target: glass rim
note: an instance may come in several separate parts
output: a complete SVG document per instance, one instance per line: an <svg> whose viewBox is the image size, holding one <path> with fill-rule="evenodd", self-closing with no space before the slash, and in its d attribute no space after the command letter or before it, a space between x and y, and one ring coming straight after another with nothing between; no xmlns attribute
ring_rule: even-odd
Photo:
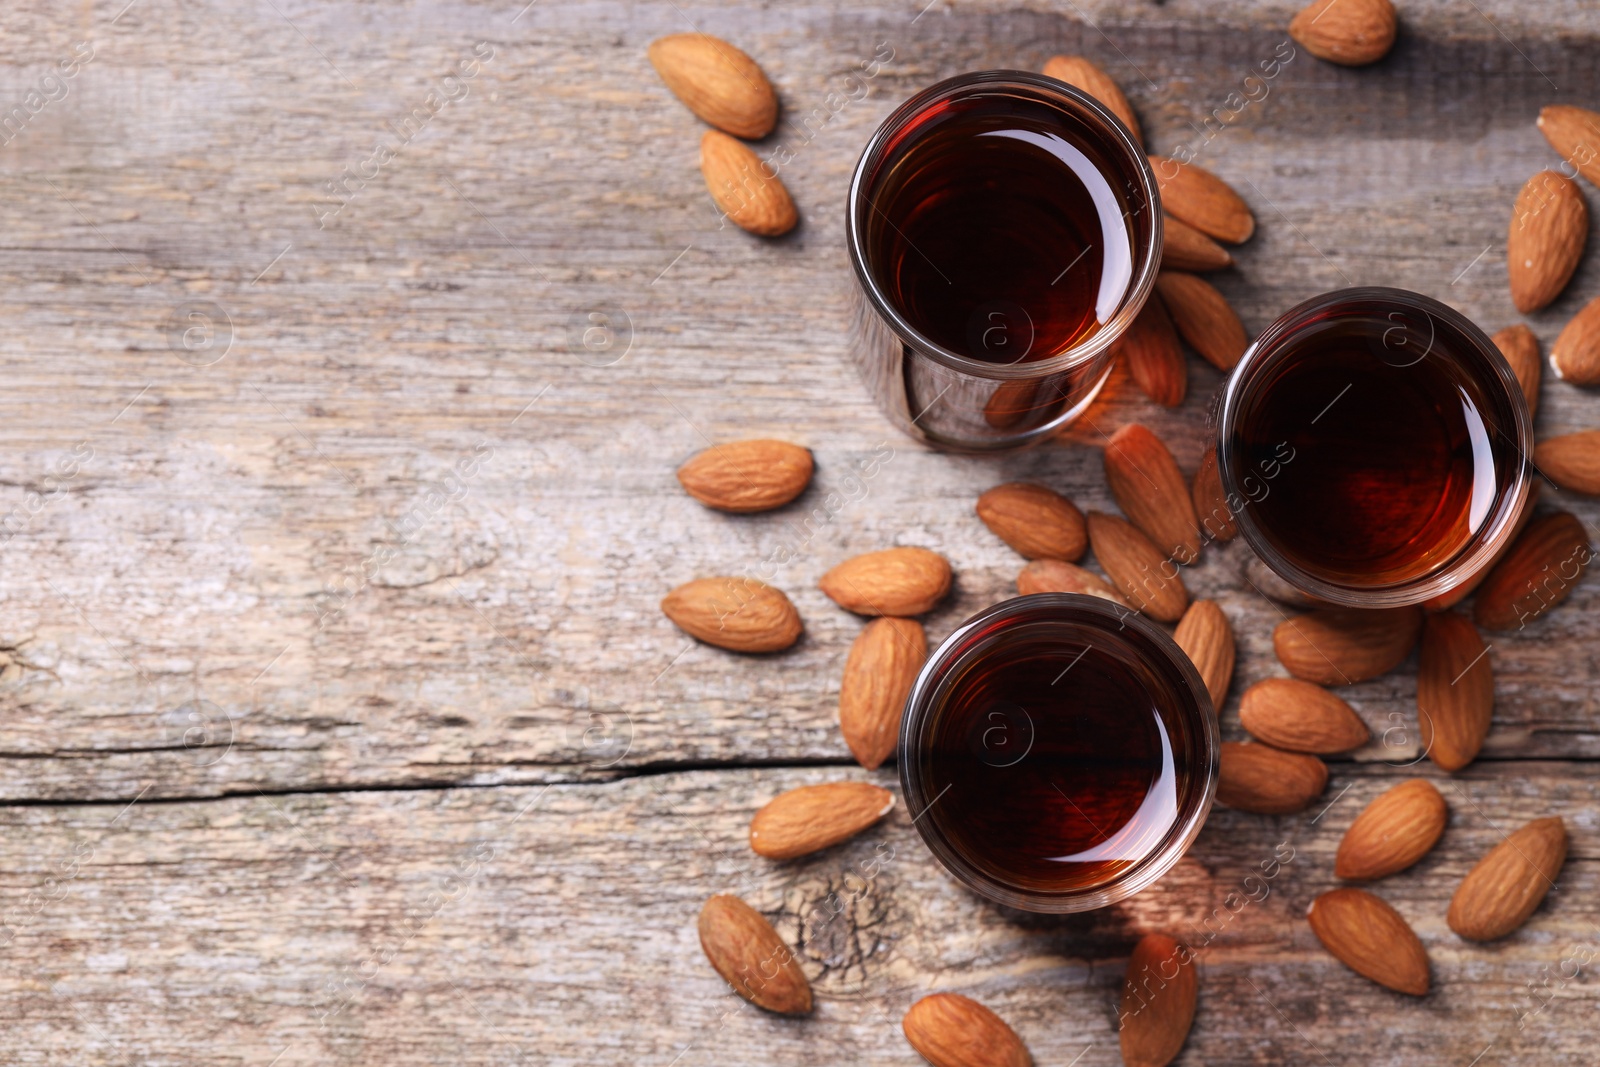
<svg viewBox="0 0 1600 1067"><path fill-rule="evenodd" d="M1220 398L1215 439L1218 470L1224 496L1247 543L1275 574L1306 594L1337 606L1376 609L1418 605L1450 592L1490 565L1516 529L1531 486L1530 461L1533 445L1532 421L1522 388L1504 355L1477 324L1460 312L1429 296L1396 287L1360 286L1325 292L1294 305L1263 331L1247 349L1225 382ZM1389 585L1359 586L1327 581L1305 570L1276 549L1252 515L1248 494L1239 492L1239 475L1226 444L1236 427L1239 406L1248 384L1271 363L1280 345L1310 323L1318 312L1348 301L1387 304L1397 309L1414 309L1441 320L1463 338L1482 359L1505 394L1515 423L1516 439L1511 442L1516 454L1512 484L1497 495L1496 513L1468 545L1432 572Z"/></svg>
<svg viewBox="0 0 1600 1067"><path fill-rule="evenodd" d="M1158 185L1145 151L1118 118L1094 97L1052 77L1020 70L1000 69L966 73L942 80L904 100L879 125L869 139L853 171L846 204L846 244L856 277L872 307L903 343L953 369L977 377L998 380L1028 379L1064 371L1086 364L1111 347L1127 329L1149 298L1160 268L1163 224ZM1148 204L1152 230L1151 245L1114 317L1077 345L1044 360L999 365L975 359L939 345L912 326L883 292L866 261L862 232L861 207L866 202L868 173L880 160L887 140L935 102L997 90L1013 89L1037 92L1067 110L1078 109L1100 124L1102 131L1134 162L1133 173Z"/></svg>
<svg viewBox="0 0 1600 1067"><path fill-rule="evenodd" d="M1114 904L1148 887L1182 859L1205 823L1216 796L1221 744L1218 715L1197 669L1167 633L1141 614L1102 598L1072 593L1039 593L1010 598L976 613L953 631L928 658L908 695L902 718L897 754L903 798L923 841L943 868L980 896L999 904L1036 913L1063 914L1090 911ZM1169 829L1159 847L1102 884L1074 890L1049 892L1021 888L988 876L965 859L922 815L932 807L922 780L921 764L916 755L934 687L957 649L978 629L1032 612L1064 610L1096 617L1108 631L1132 629L1147 641L1178 672L1195 703L1201 758L1196 780L1202 780L1201 795L1188 812L1180 805L1180 816Z"/></svg>

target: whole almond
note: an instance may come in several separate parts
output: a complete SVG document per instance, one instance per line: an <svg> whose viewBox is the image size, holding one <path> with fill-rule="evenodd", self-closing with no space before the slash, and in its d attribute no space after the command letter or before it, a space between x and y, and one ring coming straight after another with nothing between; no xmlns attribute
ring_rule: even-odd
<svg viewBox="0 0 1600 1067"><path fill-rule="evenodd" d="M813 459L809 450L783 441L757 439L740 441L714 446L696 454L679 467L676 475L686 491L697 500L711 508L738 513L752 513L776 508L795 499L808 485L813 472Z"/></svg>
<svg viewBox="0 0 1600 1067"><path fill-rule="evenodd" d="M1273 642L1278 659L1295 677L1322 685L1346 685L1376 677L1398 666L1415 646L1422 622L1422 611L1413 607L1374 610L1327 608L1285 620L1274 629Z"/></svg>
<svg viewBox="0 0 1600 1067"><path fill-rule="evenodd" d="M1083 91L1107 107L1128 128L1136 144L1142 146L1142 136L1139 122L1130 104L1113 79L1100 68L1084 57L1056 55L1045 63L1042 73Z"/></svg>
<svg viewBox="0 0 1600 1067"><path fill-rule="evenodd" d="M949 591L952 578L950 566L943 556L924 548L900 547L856 556L837 565L824 574L819 583L821 590L843 608L862 615L914 616L931 610Z"/></svg>
<svg viewBox="0 0 1600 1067"><path fill-rule="evenodd" d="M1475 759L1489 730L1492 717L1494 690L1492 667L1483 642L1471 620L1450 611L1428 615L1422 635L1417 685L1420 733L1425 750L1434 763L1446 771L1456 771Z"/></svg>
<svg viewBox="0 0 1600 1067"><path fill-rule="evenodd" d="M1542 109L1535 124L1557 152L1593 184L1600 185L1600 113L1590 110L1568 105L1552 105Z"/></svg>
<svg viewBox="0 0 1600 1067"><path fill-rule="evenodd" d="M1219 713L1226 699L1235 663L1235 641L1229 621L1218 605L1212 600L1196 600L1191 604L1178 623L1174 635L1174 640L1195 666L1205 684L1215 711Z"/></svg>
<svg viewBox="0 0 1600 1067"><path fill-rule="evenodd" d="M1215 447L1210 447L1204 454L1191 488L1191 496L1203 535L1215 540L1228 541L1237 535L1238 528L1221 482Z"/></svg>
<svg viewBox="0 0 1600 1067"><path fill-rule="evenodd" d="M1546 817L1528 823L1501 841L1463 878L1452 899L1447 916L1448 925L1461 937L1475 941L1489 941L1504 937L1523 925L1547 894L1564 865L1568 849L1568 836L1561 817Z"/></svg>
<svg viewBox="0 0 1600 1067"><path fill-rule="evenodd" d="M798 220L796 208L787 190L774 171L743 143L716 130L708 130L701 140L701 169L708 190L719 208L737 225L749 232L762 236L779 236L794 228Z"/></svg>
<svg viewBox="0 0 1600 1067"><path fill-rule="evenodd" d="M1397 18L1391 0L1317 0L1292 19L1289 30L1291 37L1318 58L1346 66L1361 66L1380 60L1391 48L1397 35Z"/></svg>
<svg viewBox="0 0 1600 1067"><path fill-rule="evenodd" d="M1243 693L1240 711L1241 725L1254 737L1280 749L1318 755L1339 753L1363 746L1370 738L1369 728L1346 702L1319 686L1294 678L1268 678L1253 685Z"/></svg>
<svg viewBox="0 0 1600 1067"><path fill-rule="evenodd" d="M1589 386L1600 383L1600 296L1597 296L1576 313L1559 334L1550 351L1549 361L1553 372L1558 379L1580 386Z"/></svg>
<svg viewBox="0 0 1600 1067"><path fill-rule="evenodd" d="M691 33L659 38L648 47L648 58L665 84L693 113L706 122L736 136L749 139L764 138L775 126L778 105L776 94L760 67L744 52L725 41L705 34Z"/></svg>
<svg viewBox="0 0 1600 1067"><path fill-rule="evenodd" d="M1208 282L1193 274L1163 270L1158 274L1156 286L1180 334L1199 354L1221 370L1230 370L1237 364L1249 342L1241 321L1223 296Z"/></svg>
<svg viewBox="0 0 1600 1067"><path fill-rule="evenodd" d="M697 639L728 650L753 653L781 651L793 645L802 632L802 622L794 606L782 592L753 579L730 577L713 577L691 581L672 590L661 602L661 609L673 623Z"/></svg>
<svg viewBox="0 0 1600 1067"><path fill-rule="evenodd" d="M1335 875L1343 879L1369 881L1383 878L1412 866L1430 851L1444 831L1448 818L1448 808L1438 789L1425 779L1408 780L1390 788L1370 802L1355 819L1341 840L1335 859Z"/></svg>
<svg viewBox="0 0 1600 1067"><path fill-rule="evenodd" d="M1087 521L1090 543L1096 558L1115 586L1136 608L1161 621L1176 622L1187 608L1189 597L1177 567L1136 527L1122 519L1099 512L1089 512Z"/></svg>
<svg viewBox="0 0 1600 1067"><path fill-rule="evenodd" d="M1448 609L1472 594L1489 575L1498 561L1506 555L1530 520L1532 516L1541 493L1541 482L1535 480L1530 483L1529 490L1510 534L1500 552L1458 586L1423 603L1424 610L1435 611Z"/></svg>
<svg viewBox="0 0 1600 1067"><path fill-rule="evenodd" d="M1348 967L1364 977L1398 992L1419 996L1428 993L1430 980L1427 954L1415 932L1394 908L1380 898L1364 890L1353 888L1339 888L1315 898L1307 915L1311 928L1326 949Z"/></svg>
<svg viewBox="0 0 1600 1067"><path fill-rule="evenodd" d="M923 998L912 1005L902 1021L903 1032L914 1049L934 1067L1032 1067L1032 1057L1018 1035L994 1012L968 997L952 993L938 993Z"/></svg>
<svg viewBox="0 0 1600 1067"><path fill-rule="evenodd" d="M1216 239L1235 244L1245 241L1252 235L1255 223L1248 206L1226 182L1194 162L1184 163L1172 158L1152 155L1149 160L1158 184L1161 206L1166 213Z"/></svg>
<svg viewBox="0 0 1600 1067"><path fill-rule="evenodd" d="M749 824L749 840L752 850L768 859L785 860L809 854L842 842L873 825L892 809L895 798L890 791L867 782L836 782L798 788L779 795L760 809Z"/></svg>
<svg viewBox="0 0 1600 1067"><path fill-rule="evenodd" d="M1031 562L1019 573L1016 584L1019 596L1039 593L1073 593L1098 597L1133 611L1132 605L1114 588L1098 576L1077 565L1057 560L1036 560Z"/></svg>
<svg viewBox="0 0 1600 1067"><path fill-rule="evenodd" d="M1289 583L1273 571L1255 554L1247 554L1240 570L1240 576L1251 590L1273 601L1290 606L1302 608L1313 608L1330 607L1329 603L1313 597Z"/></svg>
<svg viewBox="0 0 1600 1067"><path fill-rule="evenodd" d="M1588 430L1546 439L1535 445L1534 464L1544 475L1561 488L1588 495L1600 495L1600 430Z"/></svg>
<svg viewBox="0 0 1600 1067"><path fill-rule="evenodd" d="M1328 778L1327 766L1316 756L1287 752L1259 743L1223 742L1220 748L1217 800L1229 807L1256 814L1291 814L1301 811L1323 792Z"/></svg>
<svg viewBox="0 0 1600 1067"><path fill-rule="evenodd" d="M1536 174L1526 182L1515 201L1508 237L1507 258L1511 294L1515 307L1524 314L1548 306L1563 290L1580 262L1588 234L1589 220L1585 200L1577 184L1565 176L1546 170Z"/></svg>
<svg viewBox="0 0 1600 1067"><path fill-rule="evenodd" d="M1477 590L1473 618L1481 628L1493 630L1519 629L1564 601L1584 573L1593 555L1583 523L1568 512L1554 512L1532 520Z"/></svg>
<svg viewBox="0 0 1600 1067"><path fill-rule="evenodd" d="M1154 933L1145 935L1131 953L1123 985L1119 1010L1121 1055L1124 1067L1164 1067L1179 1054L1191 1029L1197 1003L1198 977L1191 951L1168 935Z"/></svg>
<svg viewBox="0 0 1600 1067"><path fill-rule="evenodd" d="M1518 324L1498 331L1491 339L1508 362L1520 385L1528 404L1530 417L1537 414L1542 365L1538 339L1526 325Z"/></svg>
<svg viewBox="0 0 1600 1067"><path fill-rule="evenodd" d="M1071 501L1046 487L1028 483L1007 483L991 489L980 496L976 506L977 515L991 531L1015 551L1029 559L1078 560L1087 548L1087 533L1083 515Z"/></svg>
<svg viewBox="0 0 1600 1067"><path fill-rule="evenodd" d="M1011 429L1038 416L1042 408L1053 401L1056 396L1054 392L1046 392L1044 401L1041 401L1041 380L1024 378L1000 382L984 405L984 418L989 425L997 429Z"/></svg>
<svg viewBox="0 0 1600 1067"><path fill-rule="evenodd" d="M801 1015L810 1013L813 1005L811 988L793 953L763 916L738 897L720 893L706 902L699 915L698 930L702 948L712 965L740 996L759 1007L781 1014Z"/></svg>
<svg viewBox="0 0 1600 1067"><path fill-rule="evenodd" d="M1181 271L1202 272L1221 270L1231 266L1234 262L1230 253L1204 233L1177 218L1167 215L1163 220L1162 268Z"/></svg>
<svg viewBox="0 0 1600 1067"><path fill-rule="evenodd" d="M1187 484L1169 449L1152 431L1137 422L1118 429L1108 440L1103 453L1104 469L1110 490L1127 517L1148 536L1155 545L1177 562L1187 564L1198 559L1200 542L1198 524Z"/></svg>
<svg viewBox="0 0 1600 1067"><path fill-rule="evenodd" d="M1158 295L1152 292L1145 305L1128 329L1117 342L1115 351L1120 355L1139 389L1153 401L1169 408L1182 404L1187 388L1187 367L1175 328Z"/></svg>
<svg viewBox="0 0 1600 1067"><path fill-rule="evenodd" d="M885 617L871 620L854 641L845 666L840 690L839 711L841 732L854 757L865 769L877 769L895 749L907 696L926 659L926 637L921 623L913 619Z"/></svg>

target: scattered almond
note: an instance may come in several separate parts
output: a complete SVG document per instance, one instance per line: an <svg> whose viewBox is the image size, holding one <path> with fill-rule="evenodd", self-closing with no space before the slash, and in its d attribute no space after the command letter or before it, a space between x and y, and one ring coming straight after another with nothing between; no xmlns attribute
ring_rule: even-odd
<svg viewBox="0 0 1600 1067"><path fill-rule="evenodd" d="M1281 749L1319 755L1345 752L1363 746L1370 738L1370 730L1348 703L1317 685L1291 678L1269 678L1252 685L1243 693L1240 712L1241 725L1255 738Z"/></svg>
<svg viewBox="0 0 1600 1067"><path fill-rule="evenodd" d="M1032 1067L1032 1057L1018 1035L994 1012L968 997L952 993L938 993L923 998L912 1005L903 1019L902 1028L908 1041L918 1053L934 1067Z"/></svg>
<svg viewBox="0 0 1600 1067"><path fill-rule="evenodd" d="M1316 756L1287 752L1259 743L1223 742L1220 751L1217 799L1230 808L1258 814L1291 814L1301 811L1323 792L1328 778L1327 766Z"/></svg>
<svg viewBox="0 0 1600 1067"><path fill-rule="evenodd" d="M1037 593L1072 593L1099 597L1131 610L1133 606L1115 589L1098 576L1077 565L1057 560L1036 560L1031 562L1019 573L1016 584L1019 596Z"/></svg>
<svg viewBox="0 0 1600 1067"><path fill-rule="evenodd" d="M1504 937L1523 925L1548 893L1564 864L1568 849L1568 836L1561 817L1549 817L1531 821L1501 841L1463 878L1452 899L1447 916L1448 925L1462 938L1475 941L1489 941Z"/></svg>
<svg viewBox="0 0 1600 1067"><path fill-rule="evenodd" d="M1545 169L1527 180L1515 201L1508 239L1507 260L1512 302L1524 314L1550 305L1566 286L1581 259L1589 228L1588 210L1578 184L1560 174Z"/></svg>
<svg viewBox="0 0 1600 1067"><path fill-rule="evenodd" d="M808 485L813 472L813 459L809 450L783 441L756 439L714 446L696 454L678 468L677 477L687 492L698 501L712 508L737 513L758 512L778 507L795 499Z"/></svg>
<svg viewBox="0 0 1600 1067"><path fill-rule="evenodd" d="M1197 1004L1198 978L1190 949L1165 934L1154 933L1144 936L1131 953L1122 990L1119 1013L1121 1054L1124 1067L1164 1067L1179 1054L1190 1032Z"/></svg>
<svg viewBox="0 0 1600 1067"><path fill-rule="evenodd" d="M798 220L796 208L782 181L750 148L734 138L715 130L708 130L701 140L701 170L709 192L719 208L737 225L749 232L762 236L779 236L793 229Z"/></svg>
<svg viewBox="0 0 1600 1067"><path fill-rule="evenodd" d="M1163 220L1162 268L1181 271L1202 272L1221 270L1231 266L1234 261L1229 252L1201 231L1167 214Z"/></svg>
<svg viewBox="0 0 1600 1067"><path fill-rule="evenodd" d="M1376 797L1356 818L1344 835L1336 854L1335 873L1338 878L1367 881L1380 879L1410 867L1430 851L1444 831L1448 817L1448 808L1438 789L1425 779L1416 778L1400 783Z"/></svg>
<svg viewBox="0 0 1600 1067"><path fill-rule="evenodd" d="M1271 600L1291 606L1303 608L1318 608L1332 605L1313 597L1289 583L1273 571L1257 555L1247 554L1240 575L1250 588Z"/></svg>
<svg viewBox="0 0 1600 1067"><path fill-rule="evenodd" d="M1556 151L1592 183L1600 185L1600 113L1578 107L1565 105L1552 105L1542 109L1536 121L1536 125Z"/></svg>
<svg viewBox="0 0 1600 1067"><path fill-rule="evenodd" d="M855 759L868 770L878 768L896 748L904 705L915 680L926 659L926 637L921 623L913 619L887 617L872 619L855 639L845 666L840 690L839 711L841 732Z"/></svg>
<svg viewBox="0 0 1600 1067"><path fill-rule="evenodd" d="M1506 359L1517 379L1528 403L1530 418L1537 414L1541 376L1541 361L1538 339L1526 325L1518 324L1498 331L1491 339Z"/></svg>
<svg viewBox="0 0 1600 1067"><path fill-rule="evenodd" d="M1479 627L1492 630L1517 629L1564 601L1586 570L1593 555L1584 526L1575 516L1566 512L1556 512L1533 519L1480 586L1475 599L1474 618Z"/></svg>
<svg viewBox="0 0 1600 1067"><path fill-rule="evenodd" d="M1417 996L1426 995L1430 985L1428 957L1420 939L1394 908L1380 898L1364 890L1353 888L1339 888L1318 896L1308 911L1308 920L1313 931L1328 951L1356 973L1395 991Z"/></svg>
<svg viewBox="0 0 1600 1067"><path fill-rule="evenodd" d="M1546 439L1537 443L1534 455L1534 466L1560 488L1588 495L1600 495L1600 430L1588 430Z"/></svg>
<svg viewBox="0 0 1600 1067"><path fill-rule="evenodd" d="M1107 107L1128 128L1136 144L1143 145L1140 125L1132 108L1116 83L1099 67L1084 57L1056 55L1046 62L1042 73L1083 91Z"/></svg>
<svg viewBox="0 0 1600 1067"><path fill-rule="evenodd" d="M782 592L753 579L730 577L713 577L691 581L672 590L661 602L661 609L673 623L698 640L729 650L749 653L781 651L793 645L802 632L802 622L794 606Z"/></svg>
<svg viewBox="0 0 1600 1067"><path fill-rule="evenodd" d="M894 795L888 790L866 782L837 782L797 788L779 795L760 809L752 819L749 829L750 847L758 854L771 859L784 860L806 855L842 842L876 823L893 808Z"/></svg>
<svg viewBox="0 0 1600 1067"><path fill-rule="evenodd" d="M1103 455L1105 473L1110 490L1127 517L1149 537L1155 545L1179 563L1193 563L1198 557L1200 543L1198 525L1188 487L1169 449L1152 431L1137 422L1118 429L1107 442Z"/></svg>
<svg viewBox="0 0 1600 1067"><path fill-rule="evenodd" d="M1422 635L1417 685L1420 733L1426 753L1436 765L1447 771L1456 771L1475 759L1488 732L1492 718L1494 686L1492 668L1483 642L1474 624L1464 616L1449 611L1428 615Z"/></svg>
<svg viewBox="0 0 1600 1067"><path fill-rule="evenodd" d="M837 565L824 574L818 584L823 592L845 609L864 615L914 616L931 610L949 591L952 578L950 566L943 556L924 548L900 547L856 556Z"/></svg>
<svg viewBox="0 0 1600 1067"><path fill-rule="evenodd" d="M1158 276L1156 286L1180 334L1199 354L1221 370L1231 370L1245 352L1248 341L1242 322L1223 296L1208 282L1196 275L1162 269Z"/></svg>
<svg viewBox="0 0 1600 1067"><path fill-rule="evenodd" d="M811 988L793 953L763 916L738 897L728 894L719 894L709 899L700 912L698 930L702 948L713 966L738 994L757 1006L780 1014L801 1015L810 1013L813 1005Z"/></svg>
<svg viewBox="0 0 1600 1067"><path fill-rule="evenodd" d="M1183 162L1167 157L1152 155L1149 160L1158 184L1161 206L1166 213L1216 239L1235 244L1245 241L1252 235L1255 223L1248 206L1226 182L1197 164Z"/></svg>
<svg viewBox="0 0 1600 1067"><path fill-rule="evenodd" d="M1600 295L1582 307L1561 331L1550 351L1549 361L1553 372L1558 379L1580 386L1589 386L1600 383Z"/></svg>
<svg viewBox="0 0 1600 1067"><path fill-rule="evenodd" d="M1414 647L1421 627L1422 612L1414 607L1373 610L1326 608L1283 621L1274 629L1273 642L1278 659L1295 677L1322 685L1346 685L1379 676L1399 665Z"/></svg>
<svg viewBox="0 0 1600 1067"><path fill-rule="evenodd" d="M648 47L649 60L670 90L700 119L739 138L758 139L767 135L775 125L778 105L776 94L760 67L744 52L725 41L705 34L691 33L659 38Z"/></svg>
<svg viewBox="0 0 1600 1067"><path fill-rule="evenodd" d="M1191 494L1196 514L1204 535L1215 540L1228 541L1237 535L1238 528L1221 482L1215 447L1206 449L1192 485Z"/></svg>
<svg viewBox="0 0 1600 1067"><path fill-rule="evenodd" d="M1029 559L1078 560L1088 546L1084 516L1071 501L1046 487L1027 483L1007 483L989 490L980 497L976 506L978 516L991 531L1015 551Z"/></svg>
<svg viewBox="0 0 1600 1067"><path fill-rule="evenodd" d="M1229 621L1218 605L1212 600L1195 600L1178 622L1173 639L1194 664L1208 691L1214 711L1219 714L1227 695L1235 663L1235 641Z"/></svg>
<svg viewBox="0 0 1600 1067"><path fill-rule="evenodd" d="M1292 19L1289 30L1291 37L1318 58L1348 66L1366 65L1381 59L1391 48L1397 35L1397 18L1391 0L1316 0Z"/></svg>
<svg viewBox="0 0 1600 1067"><path fill-rule="evenodd" d="M1521 510L1511 532L1499 554L1453 589L1424 602L1423 607L1429 611L1445 610L1457 604L1471 594L1486 579L1500 559L1513 547L1520 533L1532 517L1541 492L1541 482L1536 480L1531 482Z"/></svg>
<svg viewBox="0 0 1600 1067"><path fill-rule="evenodd" d="M1122 519L1099 512L1090 512L1087 521L1090 543L1096 558L1114 584L1136 608L1163 622L1177 622L1188 605L1188 596L1177 567L1136 527Z"/></svg>
<svg viewBox="0 0 1600 1067"><path fill-rule="evenodd" d="M1045 404L1053 401L1057 394L1047 392L1045 401L1041 401L1041 380L1024 378L1005 381L998 384L985 404L984 417L989 426L998 429L1009 429L1020 425L1037 416Z"/></svg>
<svg viewBox="0 0 1600 1067"><path fill-rule="evenodd" d="M1130 374L1141 391L1154 402L1167 407L1174 407L1182 403L1187 390L1187 367L1175 328L1158 294L1151 293L1145 305L1116 345L1116 350L1124 360Z"/></svg>

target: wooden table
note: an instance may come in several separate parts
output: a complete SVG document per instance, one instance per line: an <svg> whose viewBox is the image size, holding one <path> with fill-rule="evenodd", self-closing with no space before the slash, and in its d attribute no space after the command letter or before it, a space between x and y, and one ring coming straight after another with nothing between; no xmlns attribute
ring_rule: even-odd
<svg viewBox="0 0 1600 1067"><path fill-rule="evenodd" d="M1201 1008L1181 1064L1592 1064L1597 986L1560 962L1600 940L1595 691L1600 583L1588 582L1548 621L1495 639L1496 721L1484 758L1452 777L1415 757L1414 665L1344 691L1380 740L1334 767L1324 807L1280 819L1217 811L1188 857L1154 889L1093 916L1051 920L987 907L940 873L901 809L859 840L798 862L767 863L744 847L747 819L771 795L806 782L896 778L855 767L834 725L839 670L859 624L817 592L817 576L846 555L896 544L931 546L954 562L957 590L928 620L932 640L1010 592L1020 561L975 520L975 496L1004 479L1040 479L1089 507L1110 508L1095 443L1126 420L1146 421L1194 468L1218 374L1195 359L1183 408L1158 410L1121 383L1065 441L999 460L936 455L895 436L859 387L844 355L843 191L860 145L893 104L940 76L1084 52L1123 82L1158 152L1188 142L1253 205L1261 226L1219 285L1255 331L1294 301L1348 283L1403 284L1449 301L1492 330L1517 320L1506 291L1505 228L1520 183L1557 159L1532 124L1545 102L1600 103L1600 17L1592 0L1405 0L1401 43L1380 66L1352 72L1300 55L1209 142L1193 130L1282 40L1295 3L1230 0L885 3L357 2L54 4L26 0L6 20L2 108L17 104L0 155L4 233L0 664L4 703L0 1061L18 1064L912 1064L898 1019L927 990L961 990L998 1009L1045 1064L1117 1064L1116 991L1131 944L1151 929L1204 939ZM1322 952L1302 919L1350 819L1382 787L1419 772L1438 782L1453 812L1443 844L1416 868L1379 886L1427 943L1437 988L1415 1001L1361 980ZM719 227L696 168L700 127L644 62L647 41L694 25L747 48L781 89L787 181L805 221L778 242ZM1454 884L1507 827L1550 812L1565 816L1574 844L1559 887L1524 930L1492 946L1464 944L1443 923ZM657 611L665 590L696 575L746 572L785 544L794 556L777 577L807 621L802 643L776 658L739 657L690 642ZM805 1022L745 1010L701 957L693 926L700 903L717 890L739 891L797 944L820 1006ZM818 478L797 506L745 519L709 513L678 490L673 468L706 442L777 435L814 448ZM1282 610L1242 581L1248 548L1209 550L1185 580L1233 619L1242 653L1222 728L1236 739L1238 692L1276 673L1269 635ZM1538 425L1548 435L1600 422L1600 399L1547 380ZM1528 320L1546 344L1600 284L1592 252L1564 298ZM1282 846L1295 853L1266 900L1233 912L1242 878ZM885 47L894 56L853 100L849 75ZM1595 531L1596 504L1550 492L1544 505L1571 508ZM881 448L891 453L861 493L849 472ZM611 348L584 346L595 324L613 329Z"/></svg>

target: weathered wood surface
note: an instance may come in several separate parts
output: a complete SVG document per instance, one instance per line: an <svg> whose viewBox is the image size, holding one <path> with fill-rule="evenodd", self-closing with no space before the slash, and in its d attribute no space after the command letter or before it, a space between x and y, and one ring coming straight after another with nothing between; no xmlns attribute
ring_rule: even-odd
<svg viewBox="0 0 1600 1067"><path fill-rule="evenodd" d="M1295 4L749 4L517 3L193 5L143 0L131 6L15 6L0 42L0 116L87 39L95 54L0 150L1 305L10 327L0 339L0 759L4 1060L21 1063L604 1063L911 1062L897 1016L923 988L973 991L1012 1019L1042 1062L1115 1063L1113 987L1138 933L1199 923L1283 839L1299 851L1270 900L1244 910L1206 955L1202 1015L1184 1063L1446 1063L1590 1063L1594 1005L1586 970L1518 1030L1526 984L1595 936L1596 584L1543 623L1494 642L1498 705L1486 759L1460 777L1446 848L1383 888L1429 943L1440 990L1416 1004L1359 981L1320 952L1298 916L1330 879L1332 847L1357 808L1412 752L1414 664L1345 694L1386 741L1336 767L1328 798L1354 783L1322 821L1217 815L1189 859L1153 891L1093 919L1051 921L994 912L939 875L899 811L885 829L806 862L767 866L743 851L743 826L756 805L785 786L855 773L833 723L838 674L858 624L815 591L816 577L844 555L903 542L945 551L958 571L956 594L928 620L932 640L1009 592L1019 561L971 513L981 490L1012 477L1048 481L1087 507L1110 508L1095 442L1131 418L1156 427L1192 470L1218 374L1192 358L1190 400L1170 413L1117 388L1068 442L997 461L933 455L893 435L844 360L843 188L861 143L892 105L929 81L974 67L1037 66L1058 50L1091 54L1124 83L1155 151L1173 151L1281 41ZM1491 329L1517 321L1505 288L1504 235L1513 195L1530 173L1557 161L1531 123L1542 103L1600 101L1600 17L1590 0L1407 2L1396 54L1367 71L1336 70L1302 54L1196 158L1237 184L1261 225L1219 284L1255 331L1300 298L1348 283L1399 283L1443 298ZM776 243L718 227L695 165L699 127L643 62L648 40L695 25L746 46L778 83L785 111L764 152L785 145L802 228ZM834 891L850 906L805 943L823 1007L805 1024L743 1013L699 957L692 920L705 895L736 885L794 936ZM1452 884L1504 826L1555 810L1569 818L1575 849L1560 891L1515 939L1469 950L1441 922ZM733 657L687 641L656 610L665 589L692 576L750 572L784 546L795 556L774 579L800 606L808 634L782 657ZM797 505L766 517L719 517L683 496L671 471L708 441L782 435L816 450L819 478ZM1268 636L1280 613L1239 578L1249 553L1233 544L1185 573L1192 591L1217 598L1240 631L1241 659L1223 729L1237 735L1237 693L1276 668ZM456 94L332 217L325 184L359 168L432 91ZM1596 425L1600 398L1546 382L1541 433ZM1560 302L1528 320L1546 344L1600 282L1593 254ZM883 44L895 53L859 100L829 100ZM583 348L592 312L629 325L607 353ZM863 891L846 873L883 842L896 854ZM464 96L440 79L480 55ZM1549 494L1596 530L1596 504ZM872 479L851 475L888 443Z"/></svg>

